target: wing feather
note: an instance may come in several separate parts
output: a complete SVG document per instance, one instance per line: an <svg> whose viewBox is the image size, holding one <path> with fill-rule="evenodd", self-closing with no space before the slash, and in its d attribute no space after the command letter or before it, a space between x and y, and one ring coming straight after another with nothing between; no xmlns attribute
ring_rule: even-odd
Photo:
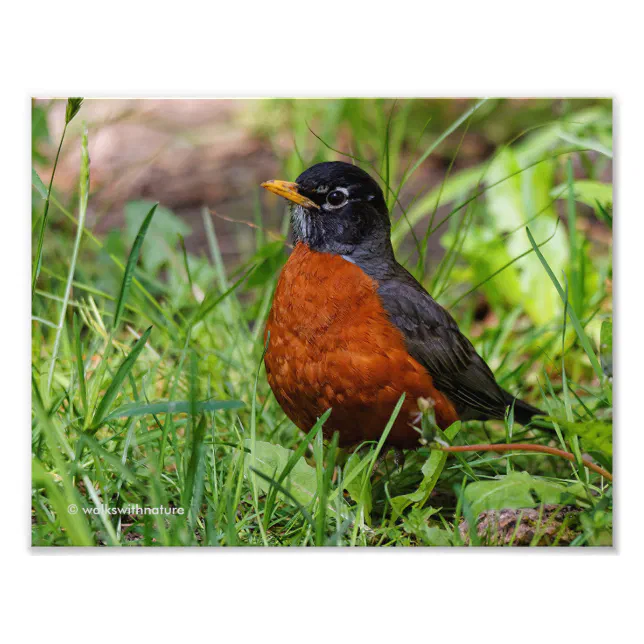
<svg viewBox="0 0 644 644"><path fill-rule="evenodd" d="M478 354L471 343L460 331L457 324L448 312L440 306L406 270L398 264L395 273L380 280L378 292L391 320L404 335L410 354L428 370L436 387L454 402L463 418L502 418L507 404L506 395L496 381L489 367Z"/></svg>

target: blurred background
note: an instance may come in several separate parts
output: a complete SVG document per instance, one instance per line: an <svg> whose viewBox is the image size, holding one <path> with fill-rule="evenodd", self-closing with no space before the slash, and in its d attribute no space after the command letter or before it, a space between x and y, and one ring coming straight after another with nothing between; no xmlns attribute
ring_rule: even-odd
<svg viewBox="0 0 644 644"><path fill-rule="evenodd" d="M606 256L611 242L612 111L610 99L491 99L482 103L467 99L326 99L200 100L88 99L68 128L61 151L55 182L56 195L65 204L73 204L78 186L81 122L88 124L91 167L90 196L86 227L105 241L105 252L123 256L152 202L161 203L150 233L157 247L144 253L143 264L154 275L170 260L165 246L177 247L180 234L190 255L207 257L208 247L202 208L209 208L224 264L233 271L257 251L257 226L264 230L267 240L283 240L287 233L284 202L258 188L261 182L271 178L294 180L299 173L317 161L356 157L366 170L379 175L395 189L404 182L397 199L387 192L394 222L394 241L401 258L421 279L432 275L433 294L448 303L530 248L521 227L529 221L537 243L553 236L542 249L557 275L567 268L569 249L565 221L555 229L556 220L566 213L566 150L584 150L571 156L575 183L577 224L593 257ZM535 323L546 323L559 313L558 297L534 255L503 271L504 289L494 279L481 288L488 298L524 307ZM65 100L33 100L33 165L44 181L49 177L65 121ZM70 222L54 217L51 224L63 241ZM599 278L587 270L588 288ZM65 258L65 242L56 250ZM474 200L456 212L451 212L469 199Z"/></svg>
<svg viewBox="0 0 644 644"><path fill-rule="evenodd" d="M268 178L294 179L303 169L321 160L348 158L331 150L327 145L373 163L380 169L385 131L390 127L391 146L400 151L390 175L396 176L442 133L474 102L466 99L398 100L333 99L329 100L230 100L86 99L81 114L90 131L91 193L87 224L95 233L106 234L126 226L126 205L131 201L154 200L172 211L183 224L176 227L184 234L189 251L205 251L206 243L201 224L201 209L205 204L223 217L215 221L226 262L233 262L251 249L253 236L247 226L226 220L254 221L257 198L264 202L262 225L279 232L284 205L258 188ZM403 204L441 184L450 166L452 177L464 169L476 167L491 157L495 150L527 129L548 128L548 123L567 115L591 124L611 117L610 101L592 100L509 99L489 101L475 112L466 132L456 131L444 140L408 181L399 199ZM64 123L66 99L33 101L33 157L41 177L49 176ZM68 200L78 188L81 117L69 125L57 170L56 188ZM609 183L613 164L608 159L599 169L593 167L592 178ZM470 186L466 183L445 193L441 207L445 210L454 196L465 194ZM588 169L579 162L574 169L577 178L588 178ZM535 155L547 147L543 144L535 148ZM592 207L587 205L585 214L592 215ZM588 153L590 160L600 153Z"/></svg>

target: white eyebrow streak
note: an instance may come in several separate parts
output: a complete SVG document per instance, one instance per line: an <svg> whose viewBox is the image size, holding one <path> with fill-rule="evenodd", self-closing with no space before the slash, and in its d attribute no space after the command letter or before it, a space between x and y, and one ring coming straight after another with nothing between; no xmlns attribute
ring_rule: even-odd
<svg viewBox="0 0 644 644"><path fill-rule="evenodd" d="M313 190L317 193L323 193L321 194L328 192L329 188L329 186L325 185L321 185L323 186L319 186Z"/></svg>

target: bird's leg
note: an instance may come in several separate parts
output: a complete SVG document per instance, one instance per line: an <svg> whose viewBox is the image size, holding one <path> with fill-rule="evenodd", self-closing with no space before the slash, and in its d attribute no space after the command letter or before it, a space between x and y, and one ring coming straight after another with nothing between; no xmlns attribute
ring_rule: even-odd
<svg viewBox="0 0 644 644"><path fill-rule="evenodd" d="M400 473L404 466L405 458L405 454L403 450L398 447L394 447L394 462Z"/></svg>
<svg viewBox="0 0 644 644"><path fill-rule="evenodd" d="M405 456L403 450L398 447L389 445L385 445L375 462L372 470L372 474L375 473L385 460L391 450L394 452L394 463L400 472L404 466Z"/></svg>
<svg viewBox="0 0 644 644"><path fill-rule="evenodd" d="M376 473L376 472L385 460L391 447L391 446L384 445L373 466L372 471L372 475Z"/></svg>
<svg viewBox="0 0 644 644"><path fill-rule="evenodd" d="M419 409L418 415L414 420L414 425L420 421L420 432L422 437L421 441L424 445L432 441L437 431L438 426L436 421L435 406L435 401L430 398L421 398L423 397L417 399L418 411Z"/></svg>

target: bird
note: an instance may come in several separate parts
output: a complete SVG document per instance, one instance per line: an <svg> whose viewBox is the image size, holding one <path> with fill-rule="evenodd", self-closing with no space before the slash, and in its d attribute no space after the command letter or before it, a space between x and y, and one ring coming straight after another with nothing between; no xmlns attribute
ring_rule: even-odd
<svg viewBox="0 0 644 644"><path fill-rule="evenodd" d="M341 448L379 440L402 394L406 396L384 444L398 450L420 448L418 424L420 398L432 405L436 425L443 430L459 420L503 419L509 406L514 406L514 421L523 425L544 412L504 390L497 382L492 371L460 329L454 319L396 259L390 237L391 227L389 211L381 188L373 177L358 166L339 161L314 164L293 181L269 180L260 186L289 201L294 248L279 275L264 333L265 350L264 359L268 383L285 414L300 429L308 432L327 409L332 409L322 431L327 439L336 431Z"/></svg>

